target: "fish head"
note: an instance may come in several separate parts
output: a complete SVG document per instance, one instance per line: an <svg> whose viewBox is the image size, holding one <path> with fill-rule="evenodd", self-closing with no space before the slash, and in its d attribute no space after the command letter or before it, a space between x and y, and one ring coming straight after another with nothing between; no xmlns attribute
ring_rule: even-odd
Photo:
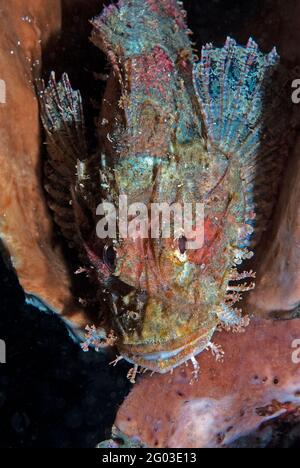
<svg viewBox="0 0 300 468"><path fill-rule="evenodd" d="M173 239L127 238L106 249L106 261L112 273L107 277L105 287L108 292L111 326L118 338L117 344L118 350L127 360L148 369L162 373L169 371L205 349L209 343L218 323L215 306L225 294L221 278L216 279L213 272L207 268L204 263L215 247L213 240L216 229L207 219L205 223L210 230L211 242L206 238L206 244L197 250L186 250L188 239L183 236Z"/></svg>

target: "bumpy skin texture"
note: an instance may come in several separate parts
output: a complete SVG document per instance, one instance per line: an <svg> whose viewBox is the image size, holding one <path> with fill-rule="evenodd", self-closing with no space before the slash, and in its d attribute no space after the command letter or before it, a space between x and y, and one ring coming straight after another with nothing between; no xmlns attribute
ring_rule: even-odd
<svg viewBox="0 0 300 468"><path fill-rule="evenodd" d="M258 196L266 201L261 205L256 235L264 228L264 221L268 218L282 162L281 150L284 120L275 113L281 103L277 90L270 86L270 80L279 63L275 49L267 56L258 52L257 45L250 39L246 47L240 47L229 37L223 49L215 49L209 44L203 48L201 61L196 63L188 36L184 13L176 0L121 1L106 9L94 22L93 42L106 52L113 68L108 90L118 97L113 103L105 101L100 120L100 152L91 158L84 143L84 126L79 92L73 92L66 75L58 85L53 77L42 97L42 117L48 135L49 159L46 172L49 179L48 190L52 199L52 208L65 236L74 242L96 272L98 282L105 291L111 307L110 324L117 337L117 346L122 356L136 365L164 373L193 357L207 347L216 328L220 325L239 331L249 322L234 305L241 298L239 293L252 288L253 271L238 273L236 266L252 256L250 247ZM204 221L205 235L204 244L200 249L183 251L178 239L125 239L114 243L116 262L109 262L106 255L111 241L105 244L95 240L95 225L89 230L85 215L87 209L94 217L97 201L101 198L118 205L118 195L128 195L128 203L143 202L149 207L151 203L203 203L205 207ZM184 232L187 240L194 237L193 233ZM273 99L267 107L269 95Z"/></svg>

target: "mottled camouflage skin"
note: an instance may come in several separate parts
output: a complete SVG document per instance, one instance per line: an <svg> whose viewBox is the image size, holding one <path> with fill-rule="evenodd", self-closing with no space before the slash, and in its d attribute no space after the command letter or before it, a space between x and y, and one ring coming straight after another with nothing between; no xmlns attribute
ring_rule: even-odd
<svg viewBox="0 0 300 468"><path fill-rule="evenodd" d="M266 188L266 181L275 189L282 158L277 155L283 122L275 118L271 106L266 112L264 104L268 90L266 85L278 63L278 56L274 50L268 55L259 54L256 44L250 39L246 48L237 46L233 39L228 39L223 49L214 49L210 44L203 48L201 60L198 64L193 54L183 10L176 0L124 1L108 8L94 21L93 42L105 51L112 66L112 71L99 120L100 134L100 149L95 170L94 157L92 170L84 147L80 156L75 156L77 170L70 183L74 211L82 198L92 211L90 192L101 194L101 198L118 204L118 195L128 195L128 203L201 203L205 204L205 242L202 248L183 252L178 239L152 239L122 240L113 244L116 256L115 262L108 262L105 257L110 241L105 245L83 235L80 221L76 212L73 220L79 233L77 243L97 272L99 284L107 293L111 311L109 323L117 337L117 346L121 355L136 365L164 373L195 356L209 345L217 326L239 330L248 323L234 304L240 300L240 292L253 288L253 272L238 273L235 267L253 255L249 248L253 231L258 196L266 199L256 232L261 230L270 210L270 186ZM80 96L72 90L65 76L65 83L57 85L53 79L44 97L44 123L53 147L54 124L59 127L61 120L73 125L76 135L82 120L76 104ZM57 88L61 99L66 101L64 116L57 105ZM55 150L50 148L50 163L58 144ZM278 106L277 94L272 106ZM58 224L62 224L55 209Z"/></svg>

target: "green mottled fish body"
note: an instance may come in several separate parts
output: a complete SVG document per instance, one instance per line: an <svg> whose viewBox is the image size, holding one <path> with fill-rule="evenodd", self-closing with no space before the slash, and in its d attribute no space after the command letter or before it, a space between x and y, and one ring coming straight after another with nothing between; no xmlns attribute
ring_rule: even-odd
<svg viewBox="0 0 300 468"><path fill-rule="evenodd" d="M48 139L49 158L47 164L48 186L56 221L65 236L73 241L85 260L85 266L96 271L98 288L104 289L110 308L107 327L114 330L120 355L136 365L163 373L191 359L197 372L196 354L210 346L220 358L221 352L211 344L212 335L219 326L239 331L249 322L237 305L243 292L253 288L254 273L241 270L240 265L252 256L252 250L269 217L284 156L282 137L285 121L277 115L281 99L272 80L280 59L274 49L268 56L260 52L251 38L246 47L238 46L233 39L228 38L224 47L219 49L209 44L203 47L200 62L194 56L185 19L185 13L175 0L121 0L94 19L92 41L106 53L112 68L99 121L99 154L91 156L86 148L80 94L72 90L66 75L58 85L53 76L42 97L42 116ZM126 196L129 205L142 202L151 211L152 204L198 204L204 207L204 242L199 248L187 249L185 244L192 238L195 231L183 233L181 237L160 238L95 239L95 229L89 227L83 215L88 209L95 219L96 200L104 200L118 206L120 196ZM60 175L60 191L72 198L72 206L67 213L58 207L53 187L56 170Z"/></svg>

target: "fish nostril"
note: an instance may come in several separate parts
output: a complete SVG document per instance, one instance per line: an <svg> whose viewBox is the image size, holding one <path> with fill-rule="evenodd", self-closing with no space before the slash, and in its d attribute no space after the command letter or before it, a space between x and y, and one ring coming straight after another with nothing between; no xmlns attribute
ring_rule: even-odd
<svg viewBox="0 0 300 468"><path fill-rule="evenodd" d="M181 236L178 240L178 244L179 250L182 255L186 252L186 246L187 240L185 236Z"/></svg>
<svg viewBox="0 0 300 468"><path fill-rule="evenodd" d="M103 260L104 262L110 270L114 270L116 266L116 261L117 257L116 252L113 246L111 245L107 246L105 246L103 254Z"/></svg>

